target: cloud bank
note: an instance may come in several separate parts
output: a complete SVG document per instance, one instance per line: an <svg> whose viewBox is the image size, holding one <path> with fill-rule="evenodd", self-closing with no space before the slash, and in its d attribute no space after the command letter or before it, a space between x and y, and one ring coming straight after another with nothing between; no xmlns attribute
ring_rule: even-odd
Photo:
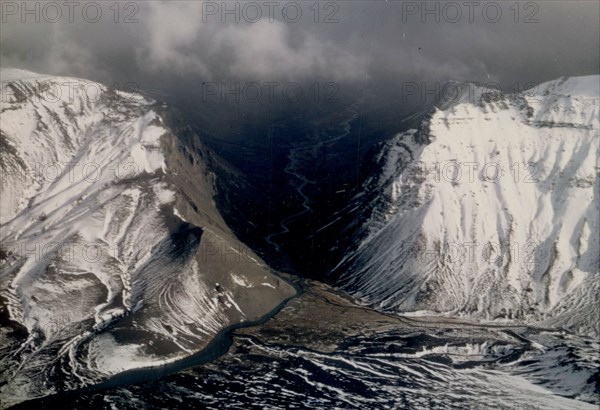
<svg viewBox="0 0 600 410"><path fill-rule="evenodd" d="M2 2L1 57L3 66L14 66L54 74L79 76L105 82L136 82L146 87L184 92L193 83L208 81L335 81L361 92L368 86L372 92L393 93L402 81L496 81L502 84L539 82L565 75L595 74L599 72L599 3L595 1L559 2L521 2L516 9L513 2L393 2L359 1L315 2L238 2L174 1L120 2L117 15L113 3L95 3L82 13L88 3L80 2L70 21L65 11L65 2L52 2L64 12L59 20L53 9L40 3L37 11L40 22L35 22L35 1L29 5L30 14L23 14L21 2ZM93 22L96 7L101 7L102 17Z"/></svg>

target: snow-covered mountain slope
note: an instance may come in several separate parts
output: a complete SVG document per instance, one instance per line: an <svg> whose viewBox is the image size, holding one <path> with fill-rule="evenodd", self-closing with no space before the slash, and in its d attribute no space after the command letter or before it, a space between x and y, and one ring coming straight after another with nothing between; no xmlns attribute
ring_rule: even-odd
<svg viewBox="0 0 600 410"><path fill-rule="evenodd" d="M338 266L342 287L380 309L401 312L417 312L425 310L436 313L471 316L481 319L516 320L564 328L583 334L598 334L600 279L599 225L600 209L598 167L599 141L599 76L588 76L551 81L516 95L504 95L498 91L471 87L460 98L431 113L419 128L396 136L381 152L383 170L379 184L381 192L371 219L365 223L361 243Z"/></svg>
<svg viewBox="0 0 600 410"><path fill-rule="evenodd" d="M168 110L142 96L109 89L102 85L74 78L44 76L16 69L2 69L0 211L1 338L0 359L2 369L0 393L4 405L52 392L59 388L74 388L90 384L127 369L150 366L183 358L202 349L225 326L262 317L295 292L290 285L276 277L247 247L237 241L220 216L213 203L213 177L205 162L215 159L191 137L185 144L173 131L179 124L167 125Z"/></svg>

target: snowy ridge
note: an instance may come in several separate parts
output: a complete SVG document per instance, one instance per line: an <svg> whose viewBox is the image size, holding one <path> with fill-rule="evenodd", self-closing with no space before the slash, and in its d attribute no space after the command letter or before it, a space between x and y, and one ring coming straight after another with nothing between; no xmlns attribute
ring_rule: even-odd
<svg viewBox="0 0 600 410"><path fill-rule="evenodd" d="M502 95L499 91L474 93L469 101L460 100L435 111L420 128L397 136L384 147L385 162L380 182L383 192L372 218L364 225L366 235L354 253L348 254L341 266L343 287L376 307L392 311L425 311L495 320L512 320L543 323L588 335L598 335L599 243L598 235L600 210L598 171L599 135L599 76L554 80L516 95Z"/></svg>
<svg viewBox="0 0 600 410"><path fill-rule="evenodd" d="M223 326L265 314L292 291L285 282L281 284L251 255L228 270L228 274L252 272L269 286L258 285L249 288L235 284L232 278L220 286L208 280L215 269L206 255L200 256L215 235L223 238L221 248L228 249L235 240L223 228L190 224L176 210L181 190L171 180L163 144L178 145L176 138L157 113L155 103L139 95L122 93L93 82L73 78L41 76L21 70L2 69L1 144L0 275L1 280L0 303L3 327L0 360L2 367L0 394L4 403L16 403L32 396L49 394L60 384L65 389L94 383L123 370L156 365L176 360L202 349ZM257 309L244 309L230 301L240 293L250 300L263 289L269 294ZM210 200L194 205L216 214Z"/></svg>

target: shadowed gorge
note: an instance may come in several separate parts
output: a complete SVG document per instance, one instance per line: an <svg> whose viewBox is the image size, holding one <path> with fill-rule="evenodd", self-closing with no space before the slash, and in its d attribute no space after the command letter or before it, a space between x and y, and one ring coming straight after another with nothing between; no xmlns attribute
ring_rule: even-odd
<svg viewBox="0 0 600 410"><path fill-rule="evenodd" d="M600 1L555 1L329 0L297 1L186 0L50 2L0 1L0 409L257 409L598 410L600 393Z"/></svg>
<svg viewBox="0 0 600 410"><path fill-rule="evenodd" d="M324 102L316 107L308 101L274 112L267 110L261 115L254 115L262 108L240 105L229 115L248 119L242 128L231 132L228 125L234 118L218 120L195 117L195 113L185 113L194 128L199 130L210 129L222 120L222 128L209 134L199 133L209 146L232 166L228 169L217 170L217 202L227 221L242 240L250 245L275 268L293 272L301 276L326 280L345 252L355 240L354 235L361 221L366 219L371 210L370 203L375 192L364 192L364 186L378 170L377 156L382 142L398 132L417 125L422 115L413 111L406 114L390 115L388 107L379 107L359 101L348 104L344 102ZM222 117L228 106L220 103Z"/></svg>

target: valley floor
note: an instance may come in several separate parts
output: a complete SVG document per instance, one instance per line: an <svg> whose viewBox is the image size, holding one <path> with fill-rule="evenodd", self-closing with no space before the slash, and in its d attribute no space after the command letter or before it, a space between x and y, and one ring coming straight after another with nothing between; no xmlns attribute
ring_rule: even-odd
<svg viewBox="0 0 600 410"><path fill-rule="evenodd" d="M449 318L390 316L361 306L322 283L306 281L301 284L305 292L292 300L274 317L265 324L233 330L233 343L225 354L202 366L195 365L156 380L150 370L143 381L80 395L57 395L45 399L23 403L20 407L60 404L75 408L90 402L97 408L203 408L335 408L518 409L597 409L598 389L594 381L599 363L597 342L564 333L528 327L477 324Z"/></svg>

